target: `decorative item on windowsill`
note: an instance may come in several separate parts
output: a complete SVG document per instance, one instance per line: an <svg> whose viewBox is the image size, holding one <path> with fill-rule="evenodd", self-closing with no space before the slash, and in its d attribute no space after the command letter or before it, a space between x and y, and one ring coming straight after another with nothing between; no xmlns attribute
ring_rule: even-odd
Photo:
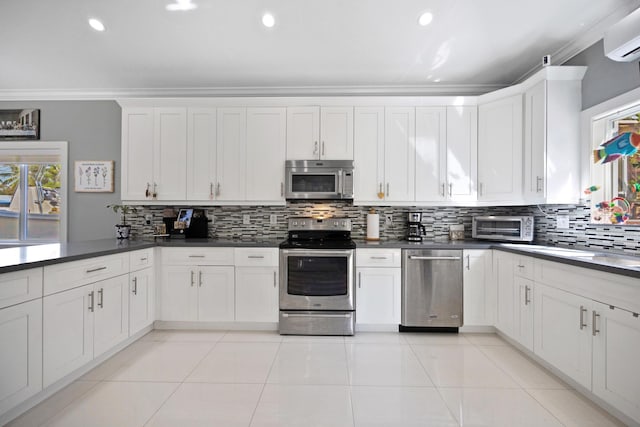
<svg viewBox="0 0 640 427"><path fill-rule="evenodd" d="M126 223L126 215L130 213L137 213L137 208L133 206L125 205L121 205L115 204L113 205L107 205L107 208L111 208L114 212L122 214L121 215L122 224L115 224L116 235L117 239L128 239L130 235L131 225Z"/></svg>

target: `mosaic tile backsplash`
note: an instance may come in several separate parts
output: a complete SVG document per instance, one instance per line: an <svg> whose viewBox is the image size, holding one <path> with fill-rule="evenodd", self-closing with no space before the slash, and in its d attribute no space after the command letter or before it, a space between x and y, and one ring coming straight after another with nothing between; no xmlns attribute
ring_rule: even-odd
<svg viewBox="0 0 640 427"><path fill-rule="evenodd" d="M611 249L640 254L640 227L593 224L589 222L590 214L588 205L547 205L535 206L502 207L374 207L381 217L380 234L381 240L404 239L407 233L406 217L409 211L419 211L423 213L423 224L426 229L425 240L438 240L448 238L449 226L453 224L464 224L466 238L471 238L472 217L484 215L533 215L535 219L535 243L568 246L590 247L607 250ZM285 239L287 231L287 221L289 217L304 216L329 216L346 217L352 220L354 238L364 238L366 234L366 215L371 208L364 206L354 206L347 202L316 203L302 202L291 202L284 206L230 206L200 207L207 211L208 218L213 220L209 225L210 238L253 240L258 239ZM162 224L163 206L145 206L139 209L135 218L131 218L133 238L152 237L154 224ZM569 215L570 229L556 229L556 215ZM153 215L152 225L146 225L144 219L145 214ZM277 225L270 225L270 215L277 215ZM250 224L243 226L243 215L249 215ZM385 218L390 214L392 219L390 225L385 225Z"/></svg>

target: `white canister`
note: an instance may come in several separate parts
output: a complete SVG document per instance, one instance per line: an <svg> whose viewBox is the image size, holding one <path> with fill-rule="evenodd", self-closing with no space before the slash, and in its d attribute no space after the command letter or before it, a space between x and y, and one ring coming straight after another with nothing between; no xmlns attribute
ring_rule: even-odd
<svg viewBox="0 0 640 427"><path fill-rule="evenodd" d="M379 226L380 222L379 218L379 214L375 213L375 209L371 209L367 215L366 226L367 224L366 233L366 240L379 240Z"/></svg>

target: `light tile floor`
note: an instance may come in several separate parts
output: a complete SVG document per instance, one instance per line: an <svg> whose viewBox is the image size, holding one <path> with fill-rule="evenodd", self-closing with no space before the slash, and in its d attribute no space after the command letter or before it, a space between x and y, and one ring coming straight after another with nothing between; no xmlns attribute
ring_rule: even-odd
<svg viewBox="0 0 640 427"><path fill-rule="evenodd" d="M359 333L352 337L317 337L281 336L271 332L153 331L61 391L12 422L11 427L58 426L62 427L113 426L252 426L331 426L510 426L585 426L602 427L623 425L574 391L556 377L493 334L463 334L457 335L378 333Z"/></svg>

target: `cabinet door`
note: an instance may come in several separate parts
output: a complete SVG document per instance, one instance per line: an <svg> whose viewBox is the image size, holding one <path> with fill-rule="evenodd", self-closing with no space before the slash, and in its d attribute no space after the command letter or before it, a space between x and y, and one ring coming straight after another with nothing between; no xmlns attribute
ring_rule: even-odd
<svg viewBox="0 0 640 427"><path fill-rule="evenodd" d="M592 302L585 298L536 282L535 291L534 340L534 353L539 356L588 389L591 388L592 349L591 320L589 316Z"/></svg>
<svg viewBox="0 0 640 427"><path fill-rule="evenodd" d="M0 415L42 390L42 300L38 299L0 310L0 367Z"/></svg>
<svg viewBox="0 0 640 427"><path fill-rule="evenodd" d="M234 321L234 302L235 298L234 283L234 267L228 266L201 266L197 273L198 297L198 320L203 321Z"/></svg>
<svg viewBox="0 0 640 427"><path fill-rule="evenodd" d="M247 108L247 115L246 186L246 199L253 201L284 201L284 167L286 144L286 108Z"/></svg>
<svg viewBox="0 0 640 427"><path fill-rule="evenodd" d="M519 94L508 98L481 105L478 110L478 199L485 201L505 201L514 202L522 199L522 137L523 133L522 122L522 95Z"/></svg>
<svg viewBox="0 0 640 427"><path fill-rule="evenodd" d="M496 327L502 332L511 337L514 337L515 331L514 287L514 264L512 255L504 252L494 252L494 268L497 291L497 308Z"/></svg>
<svg viewBox="0 0 640 427"><path fill-rule="evenodd" d="M318 159L320 156L320 143L319 139L320 133L320 110L318 106L312 107L287 107L287 133L286 156L286 160L301 160Z"/></svg>
<svg viewBox="0 0 640 427"><path fill-rule="evenodd" d="M155 108L154 113L154 183L154 189L158 200L186 200L186 195L187 121L185 108Z"/></svg>
<svg viewBox="0 0 640 427"><path fill-rule="evenodd" d="M246 171L245 165L246 149L246 108L219 108L217 112L217 179L215 193L215 199L223 201L240 201L245 199Z"/></svg>
<svg viewBox="0 0 640 427"><path fill-rule="evenodd" d="M96 297L96 303L94 325L94 357L97 357L108 350L114 347L128 337L129 325L129 297L128 295L129 287L128 274L116 277L93 284Z"/></svg>
<svg viewBox="0 0 640 427"><path fill-rule="evenodd" d="M590 317L597 322L592 327L591 332L596 331L593 340L593 391L596 395L635 420L640 420L640 370L638 370L638 359L640 355L640 319L638 315L624 310L599 303L594 303L595 316Z"/></svg>
<svg viewBox="0 0 640 427"><path fill-rule="evenodd" d="M491 250L464 250L464 262L463 279L464 325L477 326L484 326L493 325L495 317L495 291L491 284L492 259Z"/></svg>
<svg viewBox="0 0 640 427"><path fill-rule="evenodd" d="M121 196L122 200L144 200L148 198L146 192L153 183L153 159L154 139L154 114L152 108L124 108L122 112L122 141Z"/></svg>
<svg viewBox="0 0 640 427"><path fill-rule="evenodd" d="M401 268L358 268L358 272L357 276L358 283L356 291L356 319L357 323L366 324L400 324L401 310Z"/></svg>
<svg viewBox="0 0 640 427"><path fill-rule="evenodd" d="M160 309L160 319L167 321L192 321L197 320L197 292L196 283L197 267L181 266L164 266L162 271Z"/></svg>
<svg viewBox="0 0 640 427"><path fill-rule="evenodd" d="M213 200L216 182L216 108L189 108L187 114L187 165L186 169L187 189L187 200Z"/></svg>
<svg viewBox="0 0 640 427"><path fill-rule="evenodd" d="M384 189L386 201L413 201L415 197L415 188L414 184L415 176L415 109L410 107L385 108L385 181Z"/></svg>
<svg viewBox="0 0 640 427"><path fill-rule="evenodd" d="M354 156L354 137L353 132L354 128L353 113L353 107L322 107L321 111L320 128L321 141L320 142L320 158L330 160L353 160Z"/></svg>
<svg viewBox="0 0 640 427"><path fill-rule="evenodd" d="M66 375L89 362L93 359L93 326L96 298L92 284L44 297L43 302L43 387L47 387Z"/></svg>
<svg viewBox="0 0 640 427"><path fill-rule="evenodd" d="M446 200L446 168L447 154L446 136L446 108L440 107L421 107L416 109L416 133L415 148L416 152L415 169L415 195L416 201L441 201Z"/></svg>
<svg viewBox="0 0 640 427"><path fill-rule="evenodd" d="M367 201L379 201L384 199L384 107L356 107L354 115L354 201L360 202Z"/></svg>
<svg viewBox="0 0 640 427"><path fill-rule="evenodd" d="M456 201L464 201L475 200L476 196L477 162L477 108L473 106L459 106L455 107L447 107L447 174L448 194L450 199Z"/></svg>
<svg viewBox="0 0 640 427"><path fill-rule="evenodd" d="M514 276L514 283L515 287L514 292L514 305L515 309L514 318L514 338L527 349L533 351L534 343L534 329L533 325L534 317L534 282L528 279L523 278L519 276Z"/></svg>
<svg viewBox="0 0 640 427"><path fill-rule="evenodd" d="M544 201L545 197L546 145L546 81L542 81L530 89L525 92L524 154L524 196L526 200L531 202Z"/></svg>
<svg viewBox="0 0 640 427"><path fill-rule="evenodd" d="M278 286L278 280L277 267L236 267L235 272L235 321L262 322L277 322L279 313Z"/></svg>
<svg viewBox="0 0 640 427"><path fill-rule="evenodd" d="M147 268L131 274L129 285L129 336L133 335L148 326L152 324L155 319L155 298L153 274L153 268Z"/></svg>

